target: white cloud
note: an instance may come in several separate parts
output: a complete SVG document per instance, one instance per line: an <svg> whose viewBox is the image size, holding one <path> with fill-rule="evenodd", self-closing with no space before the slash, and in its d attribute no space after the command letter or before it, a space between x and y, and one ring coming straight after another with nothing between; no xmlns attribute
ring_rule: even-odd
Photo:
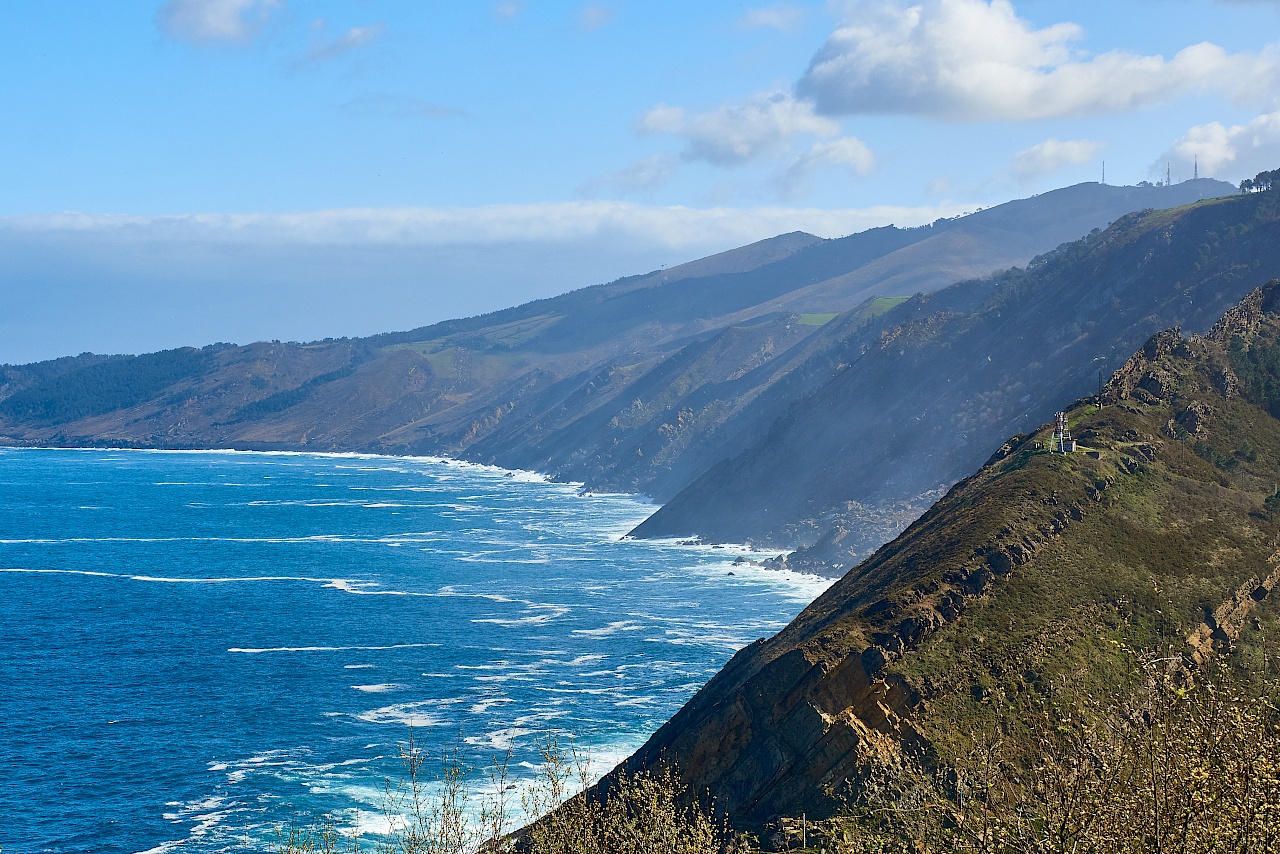
<svg viewBox="0 0 1280 854"><path fill-rule="evenodd" d="M869 174L876 168L876 159L870 148L858 138L846 137L832 140L821 140L815 143L791 165L783 179L782 185L784 195L793 196L802 191L810 176L815 172L826 169L838 169L858 178Z"/></svg>
<svg viewBox="0 0 1280 854"><path fill-rule="evenodd" d="M300 64L317 64L330 61L359 48L366 46L376 40L383 33L384 25L380 23L370 25L353 27L337 38L319 43L310 50L299 60Z"/></svg>
<svg viewBox="0 0 1280 854"><path fill-rule="evenodd" d="M1113 51L1090 57L1071 46L1084 36L1081 27L1067 22L1038 29L1018 16L1010 0L926 0L910 6L875 0L853 3L848 19L830 35L796 88L825 114L915 114L961 121L1022 120L1124 111L1196 91L1213 91L1247 102L1274 96L1280 76L1280 59L1274 52L1230 54L1214 44L1202 43L1184 48L1172 58Z"/></svg>
<svg viewBox="0 0 1280 854"><path fill-rule="evenodd" d="M772 29L782 32L789 32L798 28L804 19L804 11L800 7L789 4L749 9L739 20L739 26L745 29Z"/></svg>
<svg viewBox="0 0 1280 854"><path fill-rule="evenodd" d="M1244 125L1226 126L1216 121L1191 128L1161 157L1157 171L1163 175L1166 163L1172 163L1181 175L1190 176L1197 165L1201 176L1239 179L1280 166L1280 111L1261 115Z"/></svg>
<svg viewBox="0 0 1280 854"><path fill-rule="evenodd" d="M786 92L759 93L741 105L726 105L701 113L691 113L682 108L662 104L642 115L637 124L640 133L672 135L685 140L683 156L688 160L702 160L719 165L741 165L764 153L786 150L795 136L805 134L826 137L836 136L841 128L833 120L817 115L811 103L797 99Z"/></svg>
<svg viewBox="0 0 1280 854"><path fill-rule="evenodd" d="M581 9L578 16L579 25L583 30L590 31L598 30L612 21L615 13L607 7L597 4L590 4Z"/></svg>
<svg viewBox="0 0 1280 854"><path fill-rule="evenodd" d="M630 194L651 192L663 186L680 166L680 157L668 154L656 154L642 159L620 170L602 175L585 182L578 190L583 194L589 196L611 191Z"/></svg>
<svg viewBox="0 0 1280 854"><path fill-rule="evenodd" d="M283 0L169 0L156 12L156 23L167 38L194 44L203 44L220 42L241 43L251 40L264 27L272 13L283 5Z"/></svg>
<svg viewBox="0 0 1280 854"><path fill-rule="evenodd" d="M1083 164L1093 160L1106 145L1102 142L1082 139L1070 140L1060 140L1052 138L1018 152L1013 156L1009 170L1014 179L1023 184L1027 184L1042 176L1055 172L1065 167Z"/></svg>
<svg viewBox="0 0 1280 854"><path fill-rule="evenodd" d="M523 2L499 2L494 4L493 9L493 14L501 20L508 21L516 17L523 9Z"/></svg>

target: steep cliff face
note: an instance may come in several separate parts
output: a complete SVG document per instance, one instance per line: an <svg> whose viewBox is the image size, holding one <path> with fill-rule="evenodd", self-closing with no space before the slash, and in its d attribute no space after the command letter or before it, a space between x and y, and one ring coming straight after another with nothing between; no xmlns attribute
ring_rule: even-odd
<svg viewBox="0 0 1280 854"><path fill-rule="evenodd" d="M777 635L745 648L626 764L634 768L672 760L697 790L708 790L739 826L757 829L780 815L826 815L837 807L836 793L858 785L871 767L911 760L940 770L983 737L1018 738L1020 719L1049 702L1066 702L1118 686L1130 672L1127 650L1150 651L1190 669L1218 654L1256 655L1280 627L1273 589L1280 579L1280 500L1274 494L1280 460L1280 285L1274 282L1251 293L1203 337L1167 332L1154 336L1116 372L1099 398L1068 407L1068 421L1080 445L1074 454L1049 453L1051 427L1040 427L1008 441L979 471L961 481L917 522L846 575Z"/></svg>

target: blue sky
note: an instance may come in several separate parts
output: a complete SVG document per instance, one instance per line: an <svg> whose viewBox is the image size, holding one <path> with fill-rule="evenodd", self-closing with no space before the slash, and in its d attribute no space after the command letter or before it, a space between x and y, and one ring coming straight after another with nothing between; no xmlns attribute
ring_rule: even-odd
<svg viewBox="0 0 1280 854"><path fill-rule="evenodd" d="M11 308L0 316L0 363L86 350L131 351L211 341L361 335L485 310L677 262L796 228L831 237L887 222L913 224L1080 181L1098 180L1104 158L1111 184L1189 176L1198 157L1202 174L1233 181L1280 165L1280 3L1176 0L1053 3L944 0L758 4L723 2L444 2L440 0L120 0L110 3L10 0L0 38L0 293Z"/></svg>

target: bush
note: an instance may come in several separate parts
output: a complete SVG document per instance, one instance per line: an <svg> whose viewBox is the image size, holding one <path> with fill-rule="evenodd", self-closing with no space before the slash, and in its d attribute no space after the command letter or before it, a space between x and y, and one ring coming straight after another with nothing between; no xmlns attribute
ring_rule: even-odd
<svg viewBox="0 0 1280 854"><path fill-rule="evenodd" d="M523 854L721 854L729 838L728 829L691 798L673 769L619 775L604 797L590 790L592 775L587 757L576 749L563 747L552 737L541 746L542 764L520 795L521 811L528 826L516 833L510 793L517 788L508 774L509 755L495 758L488 771L487 792L479 797L478 811L472 810L473 770L461 761L456 750L442 754L437 772L427 772L428 756L416 745L412 735L400 749L403 771L400 781L386 781L382 809L391 833L373 847L378 854L504 854L517 851ZM343 835L329 815L307 824L281 828L276 854L333 854L362 851L358 837Z"/></svg>
<svg viewBox="0 0 1280 854"><path fill-rule="evenodd" d="M1188 687L1153 663L1146 666L1147 686L1120 704L1067 713L1046 708L1029 744L987 743L949 773L930 776L918 772L873 777L862 802L834 823L831 833L836 851L845 854L880 852L974 852L978 854L1042 854L1046 852L1201 854L1212 852L1259 854L1280 850L1280 718L1275 705L1221 670L1217 680Z"/></svg>

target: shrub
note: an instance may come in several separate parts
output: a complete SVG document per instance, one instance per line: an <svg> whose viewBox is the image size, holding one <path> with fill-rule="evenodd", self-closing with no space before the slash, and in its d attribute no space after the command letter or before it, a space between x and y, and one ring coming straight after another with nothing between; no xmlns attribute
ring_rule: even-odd
<svg viewBox="0 0 1280 854"><path fill-rule="evenodd" d="M443 754L434 775L427 770L428 755L417 746L412 736L401 748L402 777L385 783L382 809L391 832L373 847L378 854L504 854L518 851L522 854L721 854L729 839L728 828L714 819L710 812L691 798L673 769L618 775L605 795L593 790L589 758L575 748L563 748L555 738L548 738L541 747L542 762L533 780L524 787L520 799L526 829L512 834L515 815L509 793L517 788L507 772L510 755L495 757L488 771L487 792L479 796L478 811L472 809L473 769L463 764L456 749ZM281 830L276 854L333 854L362 851L358 837L343 835L329 815L307 824L295 824Z"/></svg>
<svg viewBox="0 0 1280 854"><path fill-rule="evenodd" d="M862 801L834 823L831 833L839 854L869 854L873 852L974 852L978 854L1046 854L1050 852L1205 854L1212 852L1259 854L1280 850L1280 717L1272 701L1251 691L1224 670L1213 680L1188 687L1153 662L1145 667L1146 687L1120 703L1067 712L1046 707L1028 743L988 742L946 774L905 773L872 775Z"/></svg>

